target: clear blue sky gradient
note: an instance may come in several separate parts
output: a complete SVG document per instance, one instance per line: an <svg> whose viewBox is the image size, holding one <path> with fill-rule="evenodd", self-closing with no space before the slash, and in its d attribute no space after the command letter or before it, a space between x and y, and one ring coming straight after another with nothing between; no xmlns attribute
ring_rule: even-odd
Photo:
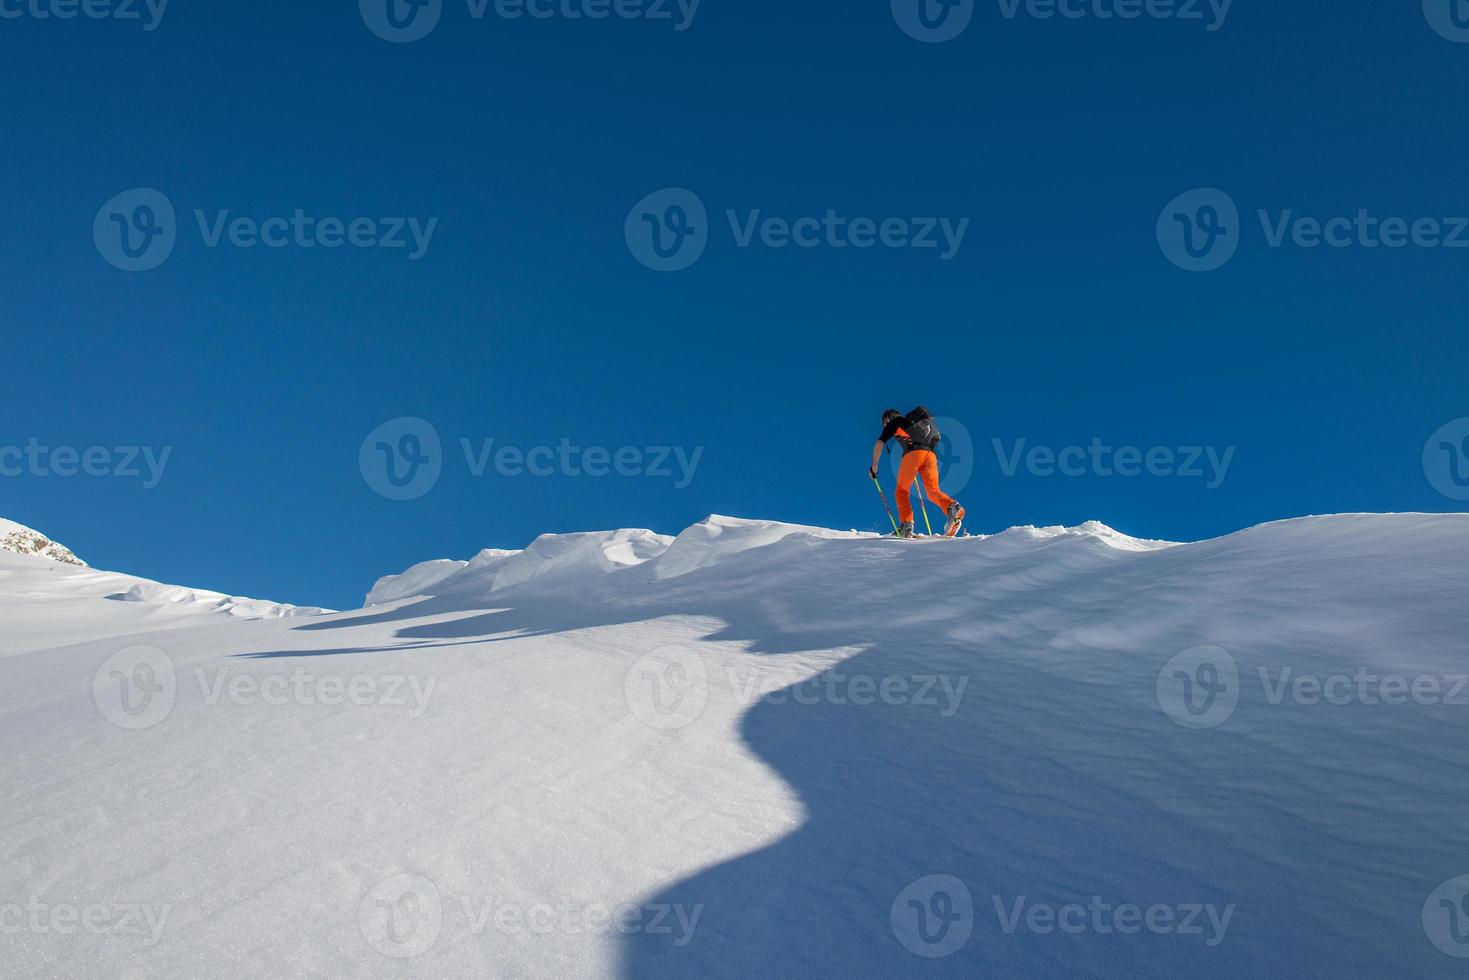
<svg viewBox="0 0 1469 980"><path fill-rule="evenodd" d="M1469 214L1469 47L1436 34L1415 3L1236 0L1221 31L1172 20L1006 20L996 3L979 3L968 31L946 44L920 44L898 29L888 3L704 0L689 31L643 20L471 20L463 0L447 0L438 30L415 44L388 44L366 29L355 3L175 3L154 32L119 21L0 19L8 88L0 104L2 445L173 447L163 481L32 474L0 478L0 514L45 530L97 565L188 585L301 603L355 606L375 577L425 559L524 545L538 533L637 526L673 533L713 512L875 530L887 523L864 470L882 407L924 404L972 433L974 476L962 494L974 531L1099 519L1134 535L1190 540L1306 513L1466 509L1430 484L1421 457L1431 432L1469 413L1469 249L1267 248L1254 210L1440 218ZM206 248L193 226L193 208L242 214L438 218L430 251ZM723 210L782 215L969 217L963 250L947 263L928 250L735 247ZM500 444L703 447L695 479L470 476L457 440ZM1235 447L1223 485L1182 477L1004 474L991 440L1040 446ZM1169 200L1199 186L1226 189L1245 215L1238 255L1218 272L1186 273L1164 257L1154 227ZM102 261L91 235L102 202L134 186L161 189L179 210L179 244L161 268L131 275ZM709 207L713 238L699 263L676 274L644 269L623 242L633 203L664 187L691 188ZM391 502L370 490L357 458L368 431L398 415L429 419L446 442L443 476L425 497Z"/></svg>

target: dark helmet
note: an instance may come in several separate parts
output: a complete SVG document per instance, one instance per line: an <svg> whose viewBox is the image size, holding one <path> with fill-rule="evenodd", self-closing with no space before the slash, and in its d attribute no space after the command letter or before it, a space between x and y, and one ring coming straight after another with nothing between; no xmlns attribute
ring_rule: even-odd
<svg viewBox="0 0 1469 980"><path fill-rule="evenodd" d="M882 421L884 425L901 414L898 410L890 408L884 411L882 415Z"/></svg>

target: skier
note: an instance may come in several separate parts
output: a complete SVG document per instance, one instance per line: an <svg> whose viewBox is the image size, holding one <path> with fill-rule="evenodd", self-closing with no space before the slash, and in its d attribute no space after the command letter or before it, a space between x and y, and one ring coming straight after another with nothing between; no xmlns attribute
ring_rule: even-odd
<svg viewBox="0 0 1469 980"><path fill-rule="evenodd" d="M964 508L940 489L935 451L941 437L938 427L926 408L918 406L905 416L894 409L884 411L882 417L883 429L873 449L870 477L876 479L881 455L886 444L896 436L904 451L898 476L897 497L900 525L897 533L900 538L912 538L914 534L913 512L909 489L916 478L921 477L929 497L943 509L948 519L944 534L952 538L960 530L965 513Z"/></svg>

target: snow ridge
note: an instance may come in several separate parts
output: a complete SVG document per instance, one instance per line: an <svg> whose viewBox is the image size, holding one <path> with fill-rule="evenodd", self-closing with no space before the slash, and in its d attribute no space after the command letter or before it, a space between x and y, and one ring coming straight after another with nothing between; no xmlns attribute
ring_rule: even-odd
<svg viewBox="0 0 1469 980"><path fill-rule="evenodd" d="M219 592L165 584L134 576L92 569L68 549L30 528L0 517L0 621L7 625L6 645L0 648L0 655L62 645L65 638L82 639L124 633L129 625L157 628L192 625L221 617L234 620L292 619L326 614L327 610L230 595Z"/></svg>
<svg viewBox="0 0 1469 980"><path fill-rule="evenodd" d="M724 564L755 550L782 546L801 548L825 541L883 540L884 535L762 520L713 515L672 537L643 529L541 535L524 550L486 549L472 561L441 559L416 564L402 573L380 578L365 599L368 607L420 596L457 596L468 601L478 596L533 584L537 591L596 590L618 583L636 571L636 584L663 583ZM994 555L1011 548L1027 549L1060 542L1118 552L1149 552L1178 546L1174 543L1134 538L1094 520L1075 527L1016 527L996 535L975 535L953 540L927 540L893 543L902 548L949 548L973 556L977 548Z"/></svg>

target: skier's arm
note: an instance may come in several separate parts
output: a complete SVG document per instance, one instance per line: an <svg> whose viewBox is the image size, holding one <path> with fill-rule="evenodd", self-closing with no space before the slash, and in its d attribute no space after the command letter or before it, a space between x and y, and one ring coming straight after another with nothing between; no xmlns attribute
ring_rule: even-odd
<svg viewBox="0 0 1469 980"><path fill-rule="evenodd" d="M901 427L908 421L905 416L898 416L886 424L874 446L872 457L872 463L869 473L875 478L883 449L886 443L896 436Z"/></svg>
<svg viewBox="0 0 1469 980"><path fill-rule="evenodd" d="M880 439L875 442L872 454L872 461L869 473L875 480L877 473L884 445L884 440Z"/></svg>

